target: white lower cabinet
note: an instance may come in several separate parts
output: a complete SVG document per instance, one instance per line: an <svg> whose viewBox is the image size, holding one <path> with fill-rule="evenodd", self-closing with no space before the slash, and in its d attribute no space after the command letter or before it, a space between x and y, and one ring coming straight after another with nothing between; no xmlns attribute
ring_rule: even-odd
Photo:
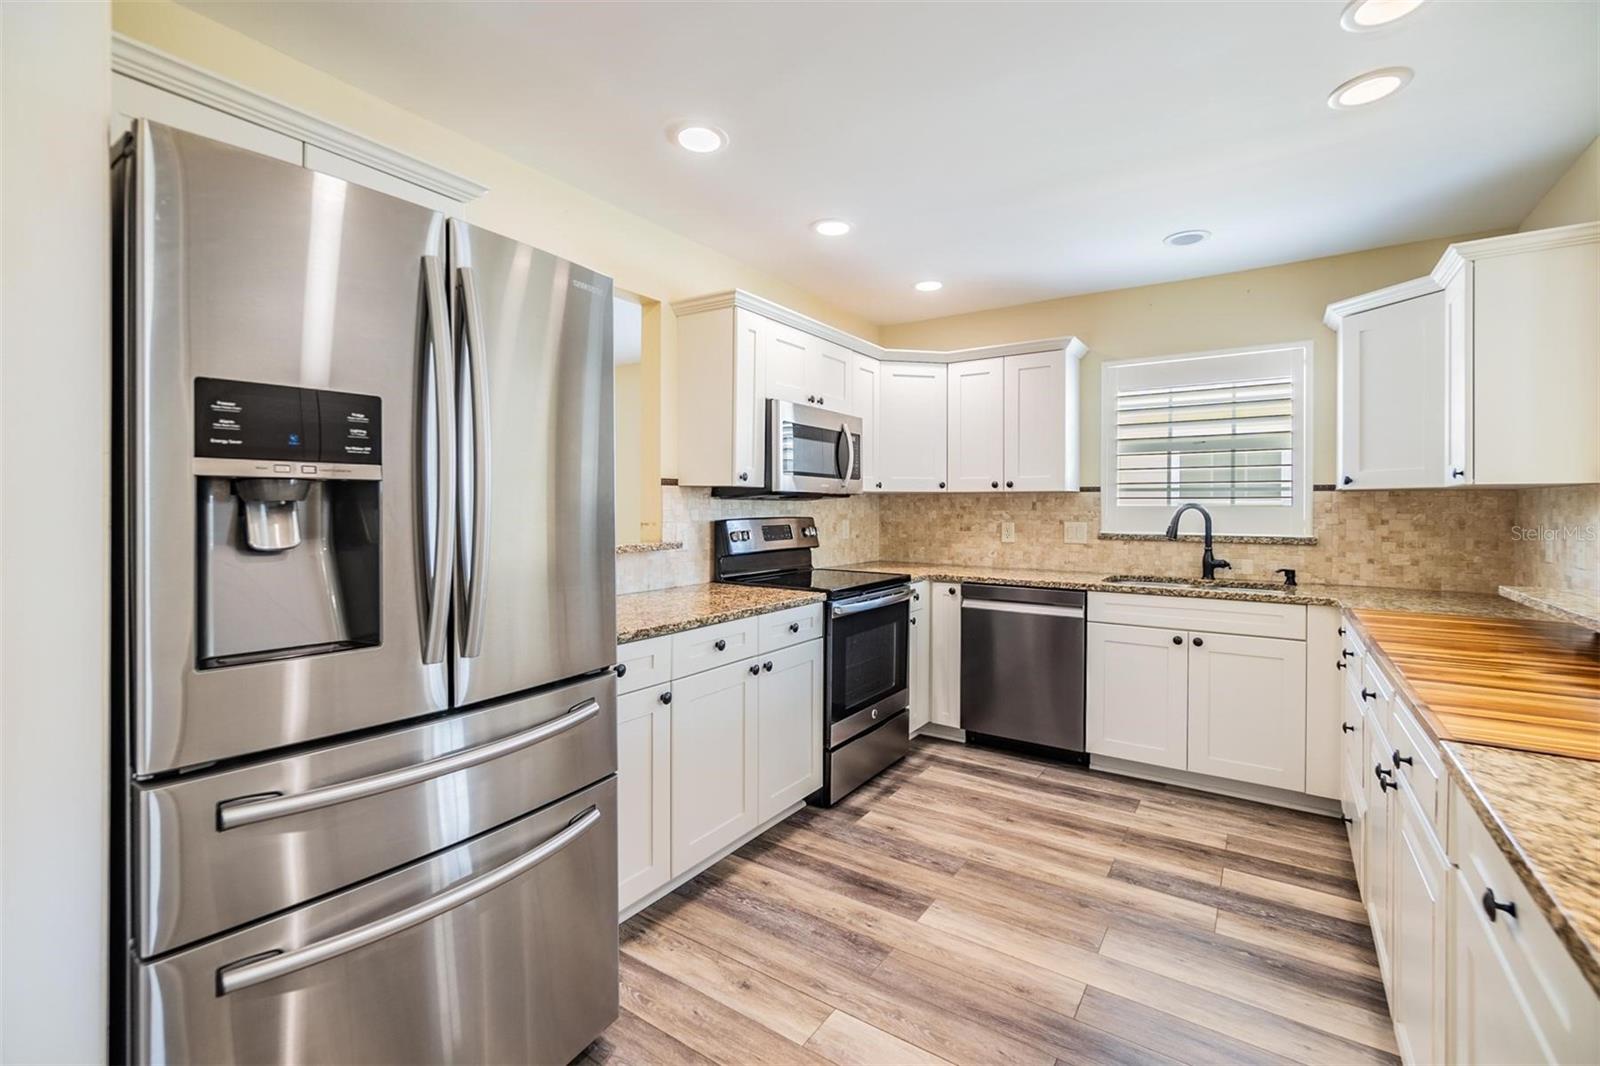
<svg viewBox="0 0 1600 1066"><path fill-rule="evenodd" d="M914 734L930 721L930 680L931 636L930 611L920 606L910 612L910 639L908 659L909 719L909 729Z"/></svg>
<svg viewBox="0 0 1600 1066"><path fill-rule="evenodd" d="M672 690L671 797L672 874L678 876L759 825L758 744L759 661L752 658L674 681Z"/></svg>
<svg viewBox="0 0 1600 1066"><path fill-rule="evenodd" d="M764 656L759 677L758 770L759 795L757 821L766 822L791 804L803 800L822 786L823 684L823 642L815 639Z"/></svg>
<svg viewBox="0 0 1600 1066"><path fill-rule="evenodd" d="M1091 623L1087 627L1086 747L1093 754L1179 769L1186 769L1188 756L1188 725L1189 661L1186 634L1172 629Z"/></svg>
<svg viewBox="0 0 1600 1066"><path fill-rule="evenodd" d="M1389 952L1391 919L1391 809L1389 798L1393 771L1388 767L1387 746L1378 715L1369 711L1366 728L1367 744L1363 770L1367 801L1362 859L1364 871L1362 889L1380 970L1386 982L1390 980Z"/></svg>
<svg viewBox="0 0 1600 1066"><path fill-rule="evenodd" d="M1391 903L1395 919L1391 922L1389 952L1390 999L1397 1044L1405 1063L1436 1063L1444 1060L1448 913L1445 902L1450 866L1427 821L1422 817L1409 790L1403 786L1399 792L1391 792L1391 825L1392 842Z"/></svg>
<svg viewBox="0 0 1600 1066"><path fill-rule="evenodd" d="M669 684L628 693L618 697L617 806L619 907L626 908L670 880L672 867L670 809L672 707L661 699L670 692Z"/></svg>
<svg viewBox="0 0 1600 1066"><path fill-rule="evenodd" d="M929 720L936 725L957 729L961 726L960 698L961 682L961 605L960 584L935 581L931 587L929 661L930 692L929 697Z"/></svg>
<svg viewBox="0 0 1600 1066"><path fill-rule="evenodd" d="M1188 770L1298 792L1305 788L1306 680L1306 644L1300 641L1222 634L1189 634L1187 708Z"/></svg>

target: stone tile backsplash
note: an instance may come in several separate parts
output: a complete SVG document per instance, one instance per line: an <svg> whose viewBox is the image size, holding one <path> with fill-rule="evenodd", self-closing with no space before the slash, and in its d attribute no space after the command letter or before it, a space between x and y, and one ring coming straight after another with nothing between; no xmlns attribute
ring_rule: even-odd
<svg viewBox="0 0 1600 1066"><path fill-rule="evenodd" d="M1199 573L1199 547L1193 542L1099 540L1100 493L889 494L837 499L770 501L714 499L706 489L664 487L662 537L685 543L681 550L617 556L618 592L632 592L706 582L711 576L711 522L719 517L811 515L818 521L822 543L817 563L835 565L879 559L952 564L1185 576ZM1270 579L1277 567L1294 567L1300 581L1433 590L1494 592L1502 583L1592 589L1600 582L1595 526L1600 525L1600 485L1555 488L1316 492L1313 499L1314 545L1221 544L1217 554L1233 562L1235 575ZM1080 545L1064 541L1066 522L1084 522L1089 539ZM1016 541L1001 544L1001 522L1015 523Z"/></svg>

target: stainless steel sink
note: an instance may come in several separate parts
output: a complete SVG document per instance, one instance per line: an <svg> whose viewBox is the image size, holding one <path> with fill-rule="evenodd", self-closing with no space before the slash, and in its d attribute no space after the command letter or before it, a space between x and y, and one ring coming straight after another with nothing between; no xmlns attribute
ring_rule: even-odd
<svg viewBox="0 0 1600 1066"><path fill-rule="evenodd" d="M1164 588L1203 591L1207 590L1245 592L1252 594L1284 596L1291 594L1294 590L1284 585L1226 581L1210 581L1176 578L1165 578L1119 575L1105 579L1105 583L1131 587Z"/></svg>

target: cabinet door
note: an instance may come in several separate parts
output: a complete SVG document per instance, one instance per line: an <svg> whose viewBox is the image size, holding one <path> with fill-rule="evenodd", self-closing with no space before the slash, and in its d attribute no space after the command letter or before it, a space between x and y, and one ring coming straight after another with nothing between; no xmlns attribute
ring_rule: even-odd
<svg viewBox="0 0 1600 1066"><path fill-rule="evenodd" d="M760 663L754 657L673 682L671 765L672 875L678 877L758 825L758 678L748 669Z"/></svg>
<svg viewBox="0 0 1600 1066"><path fill-rule="evenodd" d="M932 723L951 728L961 728L960 689L961 608L960 585L953 583L936 582L932 586L932 602L929 613L932 627L929 643L929 686L928 715Z"/></svg>
<svg viewBox="0 0 1600 1066"><path fill-rule="evenodd" d="M763 374L764 399L789 401L804 404L814 403L815 391L808 391L808 375L813 373L811 365L819 341L810 335L786 325L758 317L765 338Z"/></svg>
<svg viewBox="0 0 1600 1066"><path fill-rule="evenodd" d="M950 364L948 374L948 478L950 491L996 491L1003 487L1004 463L1004 358L995 358Z"/></svg>
<svg viewBox="0 0 1600 1066"><path fill-rule="evenodd" d="M1188 767L1189 771L1302 792L1305 784L1306 646L1301 641L1195 632L1189 635L1188 691Z"/></svg>
<svg viewBox="0 0 1600 1066"><path fill-rule="evenodd" d="M879 361L871 357L855 353L854 360L852 399L854 413L863 421L861 466L864 491L871 492L881 490L883 486L879 464Z"/></svg>
<svg viewBox="0 0 1600 1066"><path fill-rule="evenodd" d="M879 367L880 396L879 403L879 448L880 480L885 491L928 492L946 489L947 367L940 364L882 362Z"/></svg>
<svg viewBox="0 0 1600 1066"><path fill-rule="evenodd" d="M1366 793L1364 848L1364 895L1377 957L1386 983L1390 978L1391 881L1392 831L1390 795L1394 792L1384 784L1390 780L1387 743L1375 715L1369 711L1366 722L1366 757L1363 761L1363 780ZM1376 773L1379 768L1386 772L1382 775Z"/></svg>
<svg viewBox="0 0 1600 1066"><path fill-rule="evenodd" d="M823 641L813 640L777 651L763 658L759 686L759 754L757 779L759 787L758 821L764 822L817 790L822 784L823 714Z"/></svg>
<svg viewBox="0 0 1600 1066"><path fill-rule="evenodd" d="M1451 952L1449 990L1449 1061L1467 1066L1556 1062L1519 985L1498 950L1477 896L1466 879L1458 870L1451 894Z"/></svg>
<svg viewBox="0 0 1600 1066"><path fill-rule="evenodd" d="M1446 354L1444 293L1436 293L1345 317L1339 332L1339 487L1353 489L1431 487L1453 483L1446 466L1449 383Z"/></svg>
<svg viewBox="0 0 1600 1066"><path fill-rule="evenodd" d="M930 687L931 633L928 610L913 610L910 615L911 628L908 661L909 678L908 682L910 706L909 715L909 728L913 734L930 721Z"/></svg>
<svg viewBox="0 0 1600 1066"><path fill-rule="evenodd" d="M1068 359L1065 350L1004 357L1004 487L1014 491L1060 491L1068 488L1068 432L1076 434L1076 418L1069 418L1067 379Z"/></svg>
<svg viewBox="0 0 1600 1066"><path fill-rule="evenodd" d="M1446 420L1448 477L1452 484L1469 484L1473 482L1472 451L1472 338L1469 289L1473 272L1470 267L1457 272L1446 287L1444 295L1444 327L1448 384Z"/></svg>
<svg viewBox="0 0 1600 1066"><path fill-rule="evenodd" d="M1397 791L1392 802L1393 819L1392 918L1390 952L1389 995L1397 1043L1404 1063L1433 1063L1445 1061L1445 985L1447 917L1444 894L1449 866L1431 831L1406 797Z"/></svg>
<svg viewBox="0 0 1600 1066"><path fill-rule="evenodd" d="M617 806L619 908L624 910L671 880L671 707L660 698L671 691L668 684L635 691L618 697Z"/></svg>
<svg viewBox="0 0 1600 1066"><path fill-rule="evenodd" d="M852 396L855 374L855 353L829 341L812 338L806 371L807 377L806 390L809 403L843 413L856 413Z"/></svg>
<svg viewBox="0 0 1600 1066"><path fill-rule="evenodd" d="M1188 663L1187 634L1169 629L1090 623L1087 629L1086 744L1089 753L1185 770L1188 760Z"/></svg>

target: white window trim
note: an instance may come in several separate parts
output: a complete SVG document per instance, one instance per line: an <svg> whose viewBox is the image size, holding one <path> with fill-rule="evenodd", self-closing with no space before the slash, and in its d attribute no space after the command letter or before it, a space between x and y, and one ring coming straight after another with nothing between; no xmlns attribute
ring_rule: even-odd
<svg viewBox="0 0 1600 1066"><path fill-rule="evenodd" d="M1101 531L1112 533L1164 533L1175 508L1117 506L1116 398L1119 389L1172 386L1288 374L1292 380L1295 436L1292 480L1293 504L1288 507L1241 507L1209 500L1196 500L1212 514L1217 535L1310 537L1312 533L1311 476L1313 437L1311 391L1312 341L1298 342L1107 362L1101 365ZM1196 517L1186 517L1182 532L1200 532L1202 524ZM1207 361L1217 368L1208 376Z"/></svg>

